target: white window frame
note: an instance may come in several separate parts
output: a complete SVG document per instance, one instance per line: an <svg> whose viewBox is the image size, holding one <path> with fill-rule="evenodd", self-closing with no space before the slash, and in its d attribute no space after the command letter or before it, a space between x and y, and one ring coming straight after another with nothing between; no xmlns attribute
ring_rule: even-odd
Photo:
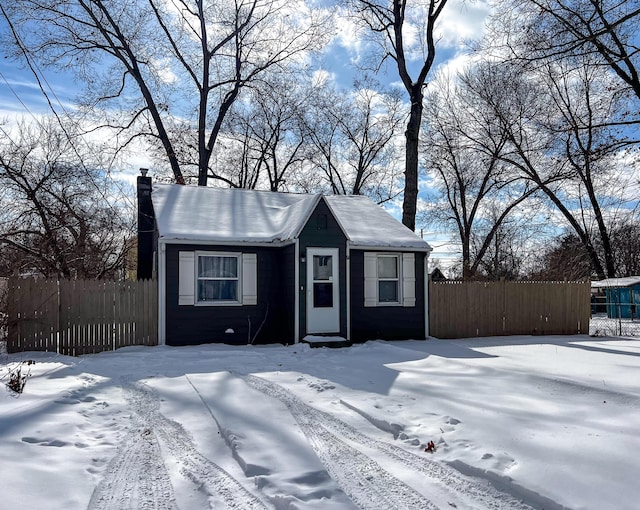
<svg viewBox="0 0 640 510"><path fill-rule="evenodd" d="M376 296L377 306L402 306L402 256L398 253L377 253L376 260ZM397 299L394 301L380 301L380 282L388 282L390 281L395 282L397 287ZM396 276L393 278L385 277L381 277L379 269L380 269L379 263L380 259L395 259L396 263Z"/></svg>
<svg viewBox="0 0 640 510"><path fill-rule="evenodd" d="M416 303L416 291L415 254L410 252L364 252L364 306L367 307L415 307ZM380 278L378 268L378 260L383 257L395 258L397 262L397 278ZM398 289L398 300L393 302L385 301L380 301L379 285L381 281L397 281Z"/></svg>
<svg viewBox="0 0 640 510"><path fill-rule="evenodd" d="M242 280L242 253L236 252L222 252L196 251L194 264L195 302L195 306L242 306L243 285ZM235 257L237 260L237 273L236 278L220 278L210 277L202 278L198 276L199 259L202 257L221 257L228 258ZM200 300L198 293L200 280L226 281L231 280L237 281L236 290L236 300Z"/></svg>

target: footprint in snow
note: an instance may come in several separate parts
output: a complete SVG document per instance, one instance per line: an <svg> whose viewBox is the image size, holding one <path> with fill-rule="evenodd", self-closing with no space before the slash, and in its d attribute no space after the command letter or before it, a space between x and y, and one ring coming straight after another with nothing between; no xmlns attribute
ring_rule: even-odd
<svg viewBox="0 0 640 510"><path fill-rule="evenodd" d="M64 404L73 405L81 403L86 403L93 402L97 399L92 396L78 394L72 395L74 394L53 401L58 404Z"/></svg>
<svg viewBox="0 0 640 510"><path fill-rule="evenodd" d="M45 446L60 447L67 446L69 443L60 440L42 439L35 438L31 437L23 437L22 440L23 442L31 444L36 444L40 446Z"/></svg>
<svg viewBox="0 0 640 510"><path fill-rule="evenodd" d="M505 472L513 469L517 466L517 462L511 457L505 453L496 455L490 453L486 453L482 455L481 460L486 461L490 464L492 469Z"/></svg>

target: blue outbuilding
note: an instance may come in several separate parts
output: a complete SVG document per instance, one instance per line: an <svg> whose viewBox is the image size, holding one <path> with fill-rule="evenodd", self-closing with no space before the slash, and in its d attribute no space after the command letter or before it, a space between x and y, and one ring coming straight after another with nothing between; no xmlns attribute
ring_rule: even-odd
<svg viewBox="0 0 640 510"><path fill-rule="evenodd" d="M640 312L640 276L630 276L632 277L614 278L610 278L594 282L591 285L593 289L600 293L604 293L606 297L606 310L608 318L638 319Z"/></svg>

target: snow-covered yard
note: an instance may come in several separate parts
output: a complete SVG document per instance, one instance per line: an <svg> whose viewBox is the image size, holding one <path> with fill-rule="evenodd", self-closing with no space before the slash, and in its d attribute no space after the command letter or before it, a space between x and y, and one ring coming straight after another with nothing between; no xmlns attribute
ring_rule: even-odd
<svg viewBox="0 0 640 510"><path fill-rule="evenodd" d="M640 319L636 317L635 319L615 318L610 318L605 314L595 314L591 316L589 332L591 336L623 336L640 337Z"/></svg>
<svg viewBox="0 0 640 510"><path fill-rule="evenodd" d="M0 357L2 376L19 360L34 359L24 393L17 399L7 391L0 392L0 508L129 509L143 508L192 509L218 508L419 509L636 509L640 498L640 339L574 337L509 337L446 341L371 342L344 349L312 349L305 345L246 347L219 346L126 348L110 353L73 358L36 353ZM423 451L431 439L438 446L434 454Z"/></svg>

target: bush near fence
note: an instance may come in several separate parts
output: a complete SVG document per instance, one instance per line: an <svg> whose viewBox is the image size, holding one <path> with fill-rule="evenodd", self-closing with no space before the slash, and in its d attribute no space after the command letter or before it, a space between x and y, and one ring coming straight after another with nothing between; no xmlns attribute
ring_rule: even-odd
<svg viewBox="0 0 640 510"><path fill-rule="evenodd" d="M437 338L462 338L482 336L492 336L529 334L585 334L589 332L590 309L590 282L551 282L507 281L503 280L494 282L443 281L429 281L429 321L430 335Z"/></svg>
<svg viewBox="0 0 640 510"><path fill-rule="evenodd" d="M26 278L10 278L8 283L7 304L7 349L9 353L27 351L46 351L69 355L79 355L104 351L132 345L157 345L157 286L155 281L125 281L121 282L88 280L50 280Z"/></svg>

